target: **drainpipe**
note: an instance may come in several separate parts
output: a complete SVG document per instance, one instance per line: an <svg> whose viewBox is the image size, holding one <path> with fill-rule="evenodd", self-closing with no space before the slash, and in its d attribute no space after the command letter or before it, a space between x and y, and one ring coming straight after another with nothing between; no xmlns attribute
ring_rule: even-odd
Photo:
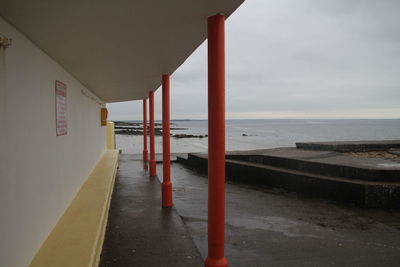
<svg viewBox="0 0 400 267"><path fill-rule="evenodd" d="M7 131L7 98L6 77L6 73L5 50L11 43L10 39L4 38L0 36L0 115L1 113L0 120L0 175L1 179L8 180L7 167L7 158L9 151L8 152L7 136L8 138Z"/></svg>
<svg viewBox="0 0 400 267"><path fill-rule="evenodd" d="M162 207L169 208L173 206L172 195L172 185L170 179L170 93L169 95L170 87L170 75L162 75L162 114L163 136L163 171L162 194Z"/></svg>
<svg viewBox="0 0 400 267"><path fill-rule="evenodd" d="M225 191L224 187L225 185L225 66L224 43L224 27L225 15L218 14L208 18L208 255L205 261L205 266L210 267L220 267L229 265L224 255L224 237L225 197L224 199Z"/></svg>

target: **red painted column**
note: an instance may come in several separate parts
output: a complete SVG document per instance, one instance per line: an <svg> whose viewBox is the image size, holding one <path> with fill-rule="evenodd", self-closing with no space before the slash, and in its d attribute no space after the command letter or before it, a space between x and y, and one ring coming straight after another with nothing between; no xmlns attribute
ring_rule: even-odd
<svg viewBox="0 0 400 267"><path fill-rule="evenodd" d="M156 177L156 168L155 149L155 139L154 120L154 92L150 92L149 96L150 122L150 176L154 177L155 175Z"/></svg>
<svg viewBox="0 0 400 267"><path fill-rule="evenodd" d="M143 160L145 164L144 163L144 167L147 171L148 156L147 141L147 100L145 99L143 99Z"/></svg>
<svg viewBox="0 0 400 267"><path fill-rule="evenodd" d="M170 88L170 75L162 75L162 114L163 136L163 171L162 194L162 207L167 208L172 207L173 203L172 198L172 185L170 179L170 92L169 94Z"/></svg>
<svg viewBox="0 0 400 267"><path fill-rule="evenodd" d="M224 254L224 231L225 209L225 63L224 26L225 16L218 14L208 18L208 255L205 261L205 266L210 267L214 267L227 266L228 264Z"/></svg>

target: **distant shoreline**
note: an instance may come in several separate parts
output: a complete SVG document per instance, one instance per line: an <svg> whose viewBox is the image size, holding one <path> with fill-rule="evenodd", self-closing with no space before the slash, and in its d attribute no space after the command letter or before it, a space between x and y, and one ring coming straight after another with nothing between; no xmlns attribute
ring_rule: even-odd
<svg viewBox="0 0 400 267"><path fill-rule="evenodd" d="M143 122L115 121L115 127L114 125L115 130L115 134L120 135L143 135ZM206 135L180 134L170 134L171 137L176 138L206 138L208 137L207 133ZM155 132L155 136L162 136L162 124L160 123L155 123L154 132ZM188 130L188 128L176 127L171 127L170 130ZM148 133L149 131L149 125L147 125Z"/></svg>

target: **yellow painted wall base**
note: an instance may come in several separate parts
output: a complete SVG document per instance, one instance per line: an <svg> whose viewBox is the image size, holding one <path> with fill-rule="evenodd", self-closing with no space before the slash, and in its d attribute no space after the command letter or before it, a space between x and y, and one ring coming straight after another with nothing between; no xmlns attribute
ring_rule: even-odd
<svg viewBox="0 0 400 267"><path fill-rule="evenodd" d="M107 120L106 137L106 141L107 149L114 149L116 148L115 139L115 131L114 122L108 121Z"/></svg>
<svg viewBox="0 0 400 267"><path fill-rule="evenodd" d="M103 243L109 208L117 167L118 154L117 150L106 150L99 162L86 181L82 186L79 192L48 237L34 258L30 265L32 267L63 267L98 266Z"/></svg>

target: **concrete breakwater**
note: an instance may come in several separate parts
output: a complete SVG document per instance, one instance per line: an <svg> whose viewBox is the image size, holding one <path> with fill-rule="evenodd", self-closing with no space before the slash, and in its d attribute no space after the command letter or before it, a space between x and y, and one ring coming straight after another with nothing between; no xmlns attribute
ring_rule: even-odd
<svg viewBox="0 0 400 267"><path fill-rule="evenodd" d="M242 183L260 185L279 188L312 196L336 200L354 204L365 207L400 207L400 157L394 156L390 158L353 156L345 153L328 150L310 150L295 148L279 148L273 149L244 151L236 152L227 152L226 159L226 176L228 180ZM207 172L208 162L207 154L195 153L197 154L188 154L188 158L178 157L178 161L201 172ZM361 146L366 147L366 143L360 143ZM387 152L392 151L388 145ZM387 147L386 143L381 145Z"/></svg>

